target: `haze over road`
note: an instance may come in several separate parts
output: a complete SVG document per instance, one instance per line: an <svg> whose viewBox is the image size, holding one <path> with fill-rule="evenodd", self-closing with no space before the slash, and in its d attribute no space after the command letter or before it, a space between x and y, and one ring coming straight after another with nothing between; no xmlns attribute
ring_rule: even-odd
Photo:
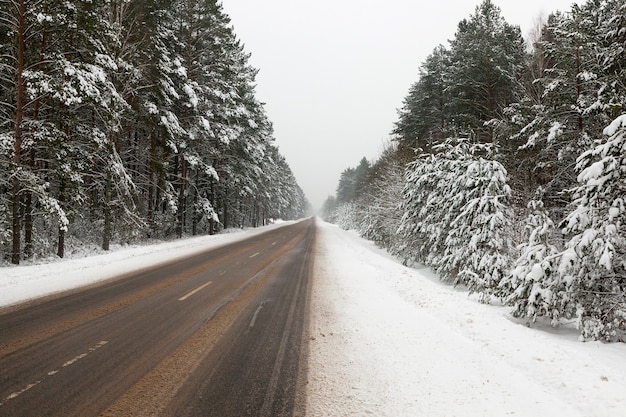
<svg viewBox="0 0 626 417"><path fill-rule="evenodd" d="M305 371L299 365L305 363L303 341L307 310L307 299L315 233L314 220L308 220L279 228L169 264L127 275L100 285L0 312L0 416L121 416L136 415L193 416L226 416L230 415L271 416L292 415L302 407L303 401L298 383Z"/></svg>

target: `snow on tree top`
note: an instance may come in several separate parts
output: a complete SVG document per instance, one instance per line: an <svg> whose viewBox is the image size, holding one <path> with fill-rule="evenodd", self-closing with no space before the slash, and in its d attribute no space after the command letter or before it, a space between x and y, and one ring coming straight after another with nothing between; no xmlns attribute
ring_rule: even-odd
<svg viewBox="0 0 626 417"><path fill-rule="evenodd" d="M607 136L612 136L621 128L622 128L626 127L626 114L623 114L615 119L611 124L604 129L603 134Z"/></svg>

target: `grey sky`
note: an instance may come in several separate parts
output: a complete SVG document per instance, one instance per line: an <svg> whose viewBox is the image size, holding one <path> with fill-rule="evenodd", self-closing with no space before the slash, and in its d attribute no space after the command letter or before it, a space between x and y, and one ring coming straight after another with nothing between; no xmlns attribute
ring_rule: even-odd
<svg viewBox="0 0 626 417"><path fill-rule="evenodd" d="M328 195L334 195L340 173L346 168L357 165L363 155L371 161L377 157L388 139L402 102L410 87L417 79L419 66L435 47L453 38L459 21L470 16L482 0L388 0L384 2L369 0L323 0L309 1L287 0L223 0L224 11L230 15L236 33L252 56L249 62L261 71L257 78L257 97L266 104L267 113L274 126L277 143L314 208L318 209ZM558 10L568 10L573 0L494 0L507 21L520 26L525 38L541 14Z"/></svg>

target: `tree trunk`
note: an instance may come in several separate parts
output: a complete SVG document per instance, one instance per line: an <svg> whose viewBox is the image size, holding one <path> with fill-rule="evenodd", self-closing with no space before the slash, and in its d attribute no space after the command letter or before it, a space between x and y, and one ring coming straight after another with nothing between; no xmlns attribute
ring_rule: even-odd
<svg viewBox="0 0 626 417"><path fill-rule="evenodd" d="M107 173L105 186L104 207L104 225L103 236L102 249L106 251L110 250L110 244L112 232L112 226L111 209L110 205L111 201L111 171L107 167Z"/></svg>
<svg viewBox="0 0 626 417"><path fill-rule="evenodd" d="M582 66L580 52L580 47L576 47L576 83L577 101L582 94L582 80L578 76L582 71ZM577 124L579 132L582 133L584 126L583 116L579 110L577 113Z"/></svg>
<svg viewBox="0 0 626 417"><path fill-rule="evenodd" d="M216 204L215 187L215 181L212 177L210 180L210 201L214 210L218 211L218 208ZM216 223L215 221L212 217L209 221L209 234L211 235L215 234L216 230Z"/></svg>
<svg viewBox="0 0 626 417"><path fill-rule="evenodd" d="M150 136L150 149L148 165L148 204L147 209L148 213L148 221L150 232L153 232L155 228L154 220L155 194L155 190L156 186L155 182L155 178L156 148L156 138L153 131Z"/></svg>
<svg viewBox="0 0 626 417"><path fill-rule="evenodd" d="M65 236L65 229L64 229L60 227L58 231L57 253L57 257L63 258L64 256Z"/></svg>
<svg viewBox="0 0 626 417"><path fill-rule="evenodd" d="M197 235L198 213L197 209L198 199L198 194L197 190L198 178L199 175L196 171L195 180L196 188L193 187L189 189L193 191L193 197L192 220L192 235L195 236Z"/></svg>
<svg viewBox="0 0 626 417"><path fill-rule="evenodd" d="M18 173L21 167L22 137L22 124L24 115L25 99L25 81L23 75L25 68L25 36L26 26L25 22L26 6L25 0L20 0L18 5L17 16L18 25L17 36L17 76L16 107L15 130L14 155L14 174L12 184L12 251L11 262L18 265L20 261L21 244L20 193L21 186Z"/></svg>
<svg viewBox="0 0 626 417"><path fill-rule="evenodd" d="M57 254L58 257L62 258L64 257L65 243L65 235L66 231L63 227L59 226L58 231ZM64 201L65 191L65 186L63 178L61 181L58 201L60 205Z"/></svg>
<svg viewBox="0 0 626 417"><path fill-rule="evenodd" d="M184 232L186 204L185 198L186 182L186 163L185 159L183 155L181 155L180 158L181 171L180 176L180 186L178 200L178 213L177 236L179 238L181 238Z"/></svg>
<svg viewBox="0 0 626 417"><path fill-rule="evenodd" d="M487 76L486 86L487 96L487 109L488 113L486 121L489 121L495 117L495 99L493 90L493 86L490 78L488 73ZM493 139L494 133L493 128L490 123L487 129L487 134L486 143L493 143Z"/></svg>
<svg viewBox="0 0 626 417"><path fill-rule="evenodd" d="M34 252L32 239L33 223L32 191L26 191L24 198L24 211L25 209L24 218L24 255L26 259L32 258ZM31 158L31 168L34 164L34 150L32 150L30 154Z"/></svg>
<svg viewBox="0 0 626 417"><path fill-rule="evenodd" d="M231 227L230 217L229 206L228 208L229 200L228 195L228 191L225 187L224 192L222 205L223 203L223 216L222 221L224 230L225 229L229 229L227 228Z"/></svg>
<svg viewBox="0 0 626 417"><path fill-rule="evenodd" d="M24 254L25 258L30 258L34 255L33 242L33 210L32 201L33 197L31 191L26 191L24 200L25 204L24 229ZM42 33L39 59L42 63L45 59L46 37L45 25ZM37 97L34 103L33 121L39 120L39 116L41 105L41 98ZM35 172L35 149L31 148L29 155L29 166L31 171ZM45 10L47 13L47 5Z"/></svg>
<svg viewBox="0 0 626 417"><path fill-rule="evenodd" d="M13 178L12 199L12 251L11 262L16 265L20 263L21 242L20 217L19 209L20 207L19 194L20 186L18 178Z"/></svg>

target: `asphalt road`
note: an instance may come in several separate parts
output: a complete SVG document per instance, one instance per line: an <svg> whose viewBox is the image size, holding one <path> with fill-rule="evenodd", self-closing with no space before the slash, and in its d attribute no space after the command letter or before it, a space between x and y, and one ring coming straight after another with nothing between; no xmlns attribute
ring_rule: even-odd
<svg viewBox="0 0 626 417"><path fill-rule="evenodd" d="M248 239L155 268L142 270L100 285L0 312L0 416L196 416L291 416L304 414L302 389L305 373L307 301L315 235L315 221L307 220L266 232Z"/></svg>

